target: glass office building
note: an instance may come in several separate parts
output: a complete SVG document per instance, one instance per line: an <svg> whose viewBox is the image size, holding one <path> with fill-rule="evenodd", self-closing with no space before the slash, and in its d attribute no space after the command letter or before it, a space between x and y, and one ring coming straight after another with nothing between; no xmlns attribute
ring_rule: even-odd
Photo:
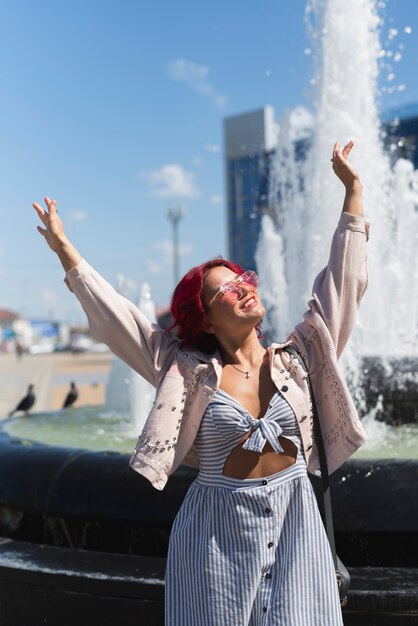
<svg viewBox="0 0 418 626"><path fill-rule="evenodd" d="M418 170L418 103L399 107L391 110L383 117L382 123L384 131L384 142L390 153L394 159L401 158L405 158L409 160L414 164L414 168Z"/></svg>
<svg viewBox="0 0 418 626"><path fill-rule="evenodd" d="M263 212L269 211L269 185L271 168L277 143L278 124L274 120L273 107L267 106L262 109L228 118L224 122L224 146L226 177L227 207L228 257L246 269L257 269L254 258ZM391 111L382 119L384 144L394 160L401 157L409 159L418 169L418 104L405 106ZM295 149L296 160L305 160L309 146L309 137L296 142Z"/></svg>
<svg viewBox="0 0 418 626"><path fill-rule="evenodd" d="M254 253L259 232L262 212L268 205L268 189L269 159L275 147L277 127L274 121L273 107L265 107L262 109L225 119L224 128L226 166L228 257L246 269L255 269Z"/></svg>

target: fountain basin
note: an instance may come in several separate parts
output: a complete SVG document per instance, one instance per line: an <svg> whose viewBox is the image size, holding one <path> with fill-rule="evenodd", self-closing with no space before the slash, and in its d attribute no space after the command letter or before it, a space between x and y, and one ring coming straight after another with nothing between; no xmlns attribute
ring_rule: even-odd
<svg viewBox="0 0 418 626"><path fill-rule="evenodd" d="M5 539L0 539L0 587L1 623L7 626L40 626L45 624L67 626L89 623L113 626L122 623L126 626L164 625L164 577L165 559L150 558L67 549Z"/></svg>
<svg viewBox="0 0 418 626"><path fill-rule="evenodd" d="M98 452L73 448L55 447L11 437L2 431L0 441L0 536L61 547L129 554L165 557L170 528L187 490L197 474L196 470L183 466L171 477L164 491L155 490L147 480L133 471L128 465L129 455L116 452ZM418 531L418 499L416 493L418 482L418 460L385 459L381 460L349 460L331 476L335 529L341 544L339 548L341 558L349 564L365 566L412 566L418 562L418 541L412 550L410 540ZM310 476L314 489L319 490L319 479Z"/></svg>
<svg viewBox="0 0 418 626"><path fill-rule="evenodd" d="M0 437L0 537L0 604L3 616L12 615L13 607L19 604L16 620L5 624L36 626L47 623L55 624L59 614L61 625L81 623L88 609L103 624L114 625L123 613L125 624L163 624L163 579L170 528L187 490L197 474L196 470L183 466L171 477L164 491L157 491L143 478L128 467L129 455L115 452L97 452L71 448L55 447L14 438L3 432ZM345 625L409 624L411 616L418 616L418 499L415 494L418 481L418 461L386 460L382 461L350 460L331 476L337 551L353 577L349 605L344 609ZM319 490L318 478L312 477L314 489ZM386 613L392 621L380 621Z"/></svg>
<svg viewBox="0 0 418 626"><path fill-rule="evenodd" d="M0 598L2 610L2 624L17 626L40 626L45 624L71 626L77 623L83 624L86 617L94 615L95 621L103 626L114 626L122 621L127 626L164 626L164 578L165 560L161 559L72 550L9 540L0 540ZM418 594L417 589L418 569L396 568L362 568L350 567L351 585L348 605L343 610L344 626L411 626L416 624L418 613Z"/></svg>
<svg viewBox="0 0 418 626"><path fill-rule="evenodd" d="M375 355L375 357L364 357L362 361L363 378L360 382L364 395L365 405L363 409L364 415L373 410L374 419L395 426L409 424L418 424L418 361L417 357L389 358L384 359Z"/></svg>

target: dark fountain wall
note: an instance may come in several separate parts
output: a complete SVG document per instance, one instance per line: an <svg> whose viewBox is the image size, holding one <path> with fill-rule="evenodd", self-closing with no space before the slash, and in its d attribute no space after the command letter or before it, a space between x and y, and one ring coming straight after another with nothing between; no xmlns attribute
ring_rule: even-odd
<svg viewBox="0 0 418 626"><path fill-rule="evenodd" d="M182 466L170 479L166 488L161 493L128 467L128 456L115 453L98 453L33 444L1 435L0 441L0 547L0 626L22 626L86 624L152 626L163 624L163 580L169 533L174 517L197 471ZM350 461L331 476L337 551L351 573L352 583L349 602L344 611L345 625L390 626L418 624L418 500L415 493L418 480L418 461ZM319 487L318 479L311 478L315 489Z"/></svg>

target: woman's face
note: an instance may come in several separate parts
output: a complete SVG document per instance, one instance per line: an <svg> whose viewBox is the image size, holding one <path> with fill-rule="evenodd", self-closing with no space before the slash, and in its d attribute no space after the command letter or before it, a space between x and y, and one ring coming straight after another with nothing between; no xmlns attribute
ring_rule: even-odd
<svg viewBox="0 0 418 626"><path fill-rule="evenodd" d="M208 271L205 278L201 295L202 303L206 313L206 321L212 328L207 332L218 332L224 330L230 334L236 329L242 329L244 325L254 327L262 320L265 310L259 299L256 287L250 275L247 283L227 267L219 266Z"/></svg>

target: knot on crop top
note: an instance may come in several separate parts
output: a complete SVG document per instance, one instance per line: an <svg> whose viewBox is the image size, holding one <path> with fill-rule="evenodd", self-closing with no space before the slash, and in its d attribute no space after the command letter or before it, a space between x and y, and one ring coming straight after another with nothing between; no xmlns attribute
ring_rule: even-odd
<svg viewBox="0 0 418 626"><path fill-rule="evenodd" d="M237 425L237 430L246 433L250 430L254 431L252 435L245 441L242 447L247 450L261 453L267 441L269 442L275 452L279 453L283 452L283 448L278 440L278 438L283 432L275 414L267 414L258 420L246 412L241 418Z"/></svg>

